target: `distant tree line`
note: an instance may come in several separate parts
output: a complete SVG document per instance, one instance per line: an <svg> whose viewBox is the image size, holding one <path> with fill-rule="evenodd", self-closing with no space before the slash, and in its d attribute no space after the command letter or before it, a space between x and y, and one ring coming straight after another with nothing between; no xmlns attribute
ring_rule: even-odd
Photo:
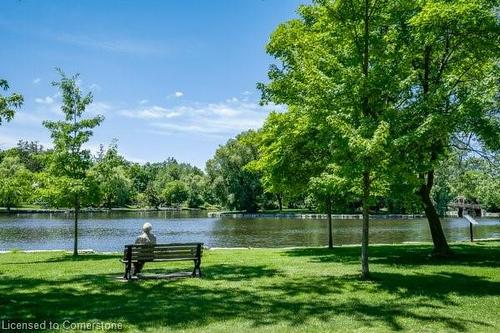
<svg viewBox="0 0 500 333"><path fill-rule="evenodd" d="M85 183L91 189L84 197L84 207L107 208L126 207L149 208L172 207L185 207L198 208L216 204L216 200L212 195L207 177L203 171L186 163L180 163L171 157L164 162L139 164L127 161L124 157L119 154L117 144L114 142L106 148L102 145L99 152L90 158L90 166L86 172ZM30 142L20 140L17 146L0 152L0 205L9 208L25 205L34 205L47 208L61 208L70 207L65 199L67 188L60 176L54 176L50 170L50 165L55 149L46 149L36 142Z"/></svg>
<svg viewBox="0 0 500 333"><path fill-rule="evenodd" d="M86 181L91 190L85 200L85 207L106 208L188 208L221 209L252 212L267 210L298 209L325 213L329 206L322 196L321 190L325 186L314 181L306 188L296 191L291 187L274 187L259 168L258 164L260 160L259 145L262 139L263 131L248 131L240 134L218 148L213 158L206 162L206 170L169 158L163 162L141 164L128 161L119 153L117 141L112 142L108 147L101 145L99 151L92 158ZM0 206L10 208L29 205L47 208L65 208L69 205L64 199L65 185L49 174L49 162L55 150L45 148L36 142L20 140L15 147L0 151ZM500 212L500 164L496 156L486 159L476 155L460 155L458 149L439 164L436 173L436 184L431 195L440 214L444 215L448 203L461 194L468 199L479 203L490 212ZM395 189L382 196L377 196L371 208L372 213L404 214L423 213L419 199L411 195L402 195L397 183L391 186ZM332 199L331 208L332 213L360 213L361 198L339 191ZM298 167L284 172L282 181L298 172Z"/></svg>

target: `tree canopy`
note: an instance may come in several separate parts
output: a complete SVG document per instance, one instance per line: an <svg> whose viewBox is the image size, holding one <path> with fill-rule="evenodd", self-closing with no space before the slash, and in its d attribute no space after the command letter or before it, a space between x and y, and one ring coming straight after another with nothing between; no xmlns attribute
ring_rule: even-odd
<svg viewBox="0 0 500 333"><path fill-rule="evenodd" d="M245 210L249 212L255 212L258 208L263 192L259 174L246 166L251 162L257 159L258 150L256 142L256 132L252 131L248 131L240 134L234 139L230 139L225 145L218 147L212 160L207 161L206 168L209 179L215 196L223 206L237 210Z"/></svg>
<svg viewBox="0 0 500 333"><path fill-rule="evenodd" d="M0 126L3 122L7 122L13 119L15 113L15 109L17 109L21 107L24 101L23 96L17 93L13 93L6 96L0 95ZM10 88L7 80L3 79L0 79L0 90L6 91Z"/></svg>

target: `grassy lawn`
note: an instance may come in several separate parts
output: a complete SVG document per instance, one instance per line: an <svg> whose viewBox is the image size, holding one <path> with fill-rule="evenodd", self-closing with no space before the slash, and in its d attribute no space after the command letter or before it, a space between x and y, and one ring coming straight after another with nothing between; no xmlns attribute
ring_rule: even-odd
<svg viewBox="0 0 500 333"><path fill-rule="evenodd" d="M370 252L373 281L363 281L358 278L359 247L342 247L331 250L320 248L281 249L221 250L206 251L202 266L204 279L150 280L123 282L115 277L122 275L122 267L116 255L83 255L76 259L67 254L53 252L0 254L0 318L6 320L71 322L121 322L127 331L200 332L321 332L335 331L378 332L384 331L445 332L451 331L500 332L500 242L484 242L473 244L452 244L456 256L446 261L429 258L430 245L372 246ZM172 265L152 264L145 266L145 272L187 270L192 266L183 262Z"/></svg>

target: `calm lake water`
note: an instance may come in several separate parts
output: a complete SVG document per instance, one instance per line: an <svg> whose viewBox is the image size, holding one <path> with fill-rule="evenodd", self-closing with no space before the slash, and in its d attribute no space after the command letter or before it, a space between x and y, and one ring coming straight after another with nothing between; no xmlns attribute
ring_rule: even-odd
<svg viewBox="0 0 500 333"><path fill-rule="evenodd" d="M162 243L199 241L210 247L278 247L301 246L322 246L327 244L327 221L283 218L207 218L205 212L194 213L190 212L111 212L107 213L84 213L79 223L79 248L100 251L121 251L125 244L133 243L145 222L151 222L158 241ZM21 249L72 249L73 222L70 215L58 214L22 214L12 216L0 215L0 250ZM427 219L396 220L372 219L370 229L370 243L399 243L411 241L431 241ZM361 220L334 220L334 241L335 245L355 244L360 242L361 232ZM449 241L467 240L469 236L469 224L465 219L455 218L443 219L443 227ZM496 218L481 218L478 225L474 226L474 233L476 238L500 237L500 220Z"/></svg>

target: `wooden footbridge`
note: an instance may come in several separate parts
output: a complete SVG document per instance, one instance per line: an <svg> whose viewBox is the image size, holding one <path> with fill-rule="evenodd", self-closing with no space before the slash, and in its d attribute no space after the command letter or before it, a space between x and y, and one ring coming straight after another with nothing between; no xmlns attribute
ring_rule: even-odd
<svg viewBox="0 0 500 333"><path fill-rule="evenodd" d="M479 203L467 199L463 196L458 196L452 201L448 205L448 207L454 209L458 209L458 216L465 218L469 223L470 237L471 243L473 240L473 225L477 225L479 223L473 217L482 217L482 209Z"/></svg>
<svg viewBox="0 0 500 333"><path fill-rule="evenodd" d="M458 213L459 217L463 217L465 215L480 217L482 216L482 209L479 203L467 199L463 196L458 196L452 201L448 204L448 207L454 209L458 209Z"/></svg>

